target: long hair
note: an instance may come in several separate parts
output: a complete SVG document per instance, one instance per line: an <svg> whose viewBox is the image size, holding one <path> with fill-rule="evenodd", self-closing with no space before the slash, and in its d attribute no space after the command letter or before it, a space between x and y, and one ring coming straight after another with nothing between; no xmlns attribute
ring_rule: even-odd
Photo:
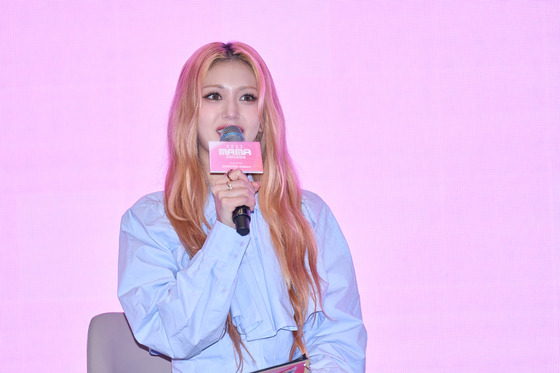
<svg viewBox="0 0 560 373"><path fill-rule="evenodd" d="M259 204L264 218L268 224L272 241L288 291L297 328L293 333L294 340L289 357L291 361L297 348L304 354L306 351L303 328L310 298L316 307L322 304L320 282L317 270L317 247L312 228L301 212L302 194L298 179L287 150L284 117L271 75L264 61L252 47L240 42L223 43L215 42L201 47L189 58L182 69L169 115L168 134L169 165L165 185L165 207L167 215L191 259L204 244L206 236L203 226L211 228L204 215L204 207L209 191L206 172L202 167L198 154L197 132L198 126L197 121L201 103L201 87L208 70L218 61L240 61L246 63L257 79L259 119L263 130L255 139L261 143L264 171L262 175L255 175L254 179L262 184L258 194ZM246 349L229 314L224 326L230 336L241 365L243 361L241 347Z"/></svg>

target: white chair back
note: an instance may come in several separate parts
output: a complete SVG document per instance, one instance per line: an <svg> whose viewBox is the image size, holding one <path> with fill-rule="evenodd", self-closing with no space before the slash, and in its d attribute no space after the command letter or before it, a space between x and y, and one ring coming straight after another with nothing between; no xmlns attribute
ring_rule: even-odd
<svg viewBox="0 0 560 373"><path fill-rule="evenodd" d="M138 343L135 339L128 323L125 317L124 313L105 313L93 317L90 323L88 331L87 356L87 373L171 373L171 362L169 358L164 356L154 356L150 354L148 348Z"/></svg>

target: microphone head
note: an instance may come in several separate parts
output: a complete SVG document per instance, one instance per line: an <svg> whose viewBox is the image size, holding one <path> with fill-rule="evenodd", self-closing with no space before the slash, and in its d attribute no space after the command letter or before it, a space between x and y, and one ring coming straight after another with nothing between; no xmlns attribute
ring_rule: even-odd
<svg viewBox="0 0 560 373"><path fill-rule="evenodd" d="M220 141L231 142L244 142L245 140L244 135L243 137L242 131L238 126L232 125L230 125L218 131L221 135Z"/></svg>

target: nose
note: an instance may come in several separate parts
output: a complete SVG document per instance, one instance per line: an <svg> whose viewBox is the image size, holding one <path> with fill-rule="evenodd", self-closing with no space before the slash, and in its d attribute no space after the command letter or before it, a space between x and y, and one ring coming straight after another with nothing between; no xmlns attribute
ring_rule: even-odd
<svg viewBox="0 0 560 373"><path fill-rule="evenodd" d="M223 117L226 119L235 119L239 118L239 109L238 105L239 105L238 101L235 98L231 97L227 99L226 99L224 103Z"/></svg>

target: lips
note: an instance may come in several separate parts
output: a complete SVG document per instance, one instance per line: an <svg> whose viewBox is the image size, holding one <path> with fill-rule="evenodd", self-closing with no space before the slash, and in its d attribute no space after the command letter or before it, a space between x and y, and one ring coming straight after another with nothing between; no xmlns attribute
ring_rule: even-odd
<svg viewBox="0 0 560 373"><path fill-rule="evenodd" d="M226 124L217 128L216 132L222 135L222 130L228 126L234 125L241 129L241 132L244 133L244 130L241 126L233 124Z"/></svg>

